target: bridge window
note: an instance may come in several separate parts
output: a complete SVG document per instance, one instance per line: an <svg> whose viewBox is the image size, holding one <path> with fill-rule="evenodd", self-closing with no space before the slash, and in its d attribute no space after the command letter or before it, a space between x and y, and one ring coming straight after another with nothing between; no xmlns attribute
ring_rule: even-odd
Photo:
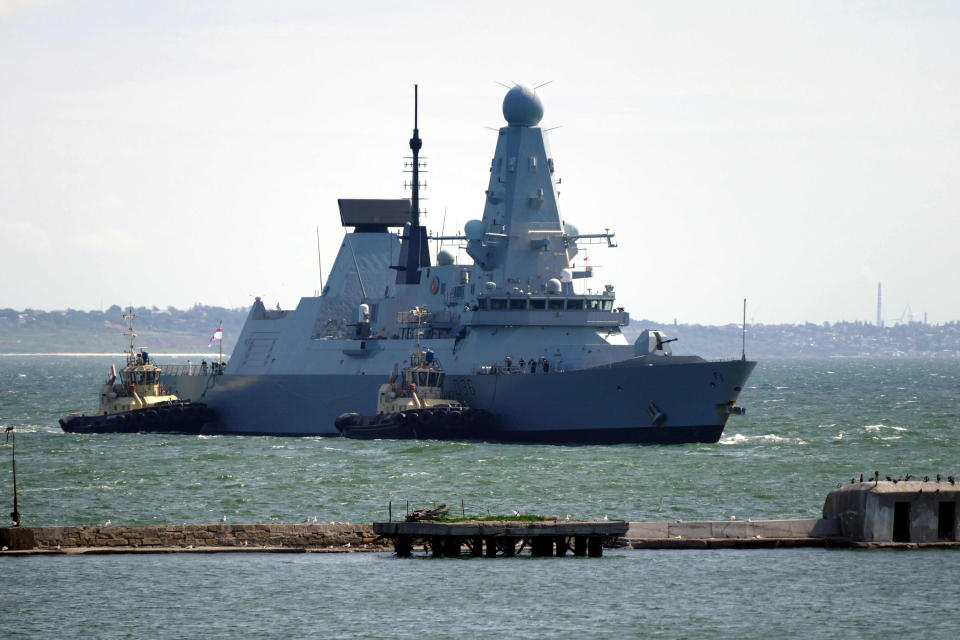
<svg viewBox="0 0 960 640"><path fill-rule="evenodd" d="M507 310L507 299L490 299L490 310Z"/></svg>
<svg viewBox="0 0 960 640"><path fill-rule="evenodd" d="M510 299L509 304L510 310L526 310L527 306L527 299Z"/></svg>
<svg viewBox="0 0 960 640"><path fill-rule="evenodd" d="M530 309L535 310L542 310L546 308L546 299L530 299L529 301Z"/></svg>
<svg viewBox="0 0 960 640"><path fill-rule="evenodd" d="M587 299L586 302L586 307L588 310L595 311L599 310L600 306L600 301L597 299Z"/></svg>
<svg viewBox="0 0 960 640"><path fill-rule="evenodd" d="M564 299L554 299L552 298L548 300L548 309L553 310L564 310Z"/></svg>
<svg viewBox="0 0 960 640"><path fill-rule="evenodd" d="M567 310L582 310L584 307L584 303L583 299L568 299L567 302Z"/></svg>
<svg viewBox="0 0 960 640"><path fill-rule="evenodd" d="M488 302L486 298L479 298L477 301L477 306L479 310L486 310L488 307Z"/></svg>
<svg viewBox="0 0 960 640"><path fill-rule="evenodd" d="M613 300L606 299L601 301L601 306L602 310L607 311L611 311L613 308Z"/></svg>

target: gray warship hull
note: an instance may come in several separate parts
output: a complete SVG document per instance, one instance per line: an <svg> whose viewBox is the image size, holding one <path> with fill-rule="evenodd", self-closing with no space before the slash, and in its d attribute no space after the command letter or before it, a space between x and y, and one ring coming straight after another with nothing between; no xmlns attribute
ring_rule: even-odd
<svg viewBox="0 0 960 640"><path fill-rule="evenodd" d="M508 92L502 107L508 125L499 129L482 218L466 222L461 236L429 237L420 222L418 153L422 145L416 123L410 143L411 200L338 200L342 224L348 229L320 296L303 297L295 310L268 310L257 297L226 368L217 375L199 375L196 367L166 366L162 382L182 399L206 404L218 414L212 433L312 436L336 436L335 419L343 413L374 414L378 389L414 353L431 350L447 375L445 390L464 404L493 413L500 423L497 441L545 443L669 443L718 441L729 416L742 412L735 404L755 363L746 360L710 361L694 356L672 356L669 339L658 331L644 331L632 346L621 329L630 323L629 313L617 306L613 284L587 286L595 269L576 266L581 244L604 244L614 248L613 233L583 234L562 219L558 206L556 166L544 131L537 126L544 112L538 96L530 90L516 86ZM444 241L464 250L473 263L457 263L453 254L439 247ZM653 296L661 291L653 278L638 282ZM428 243L437 243L435 262Z"/></svg>
<svg viewBox="0 0 960 640"><path fill-rule="evenodd" d="M469 405L496 413L501 425L495 440L505 442L567 444L613 444L628 443L661 444L718 441L727 421L729 404L756 364L749 361L705 361L665 365L635 364L574 371L539 373L497 373L478 375L448 375L448 383ZM201 400L215 411L219 422L205 427L204 433L293 436L338 436L333 423L338 416L351 411L374 413L376 391L385 378L373 375L295 374L287 375L167 375L163 382L181 397ZM665 418L655 426L650 406L656 406Z"/></svg>

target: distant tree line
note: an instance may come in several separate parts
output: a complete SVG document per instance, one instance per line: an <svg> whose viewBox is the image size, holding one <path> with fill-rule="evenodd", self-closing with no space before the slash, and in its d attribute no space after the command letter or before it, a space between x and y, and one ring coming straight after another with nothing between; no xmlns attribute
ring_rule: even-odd
<svg viewBox="0 0 960 640"><path fill-rule="evenodd" d="M748 358L858 356L891 357L930 357L951 358L960 357L960 322L955 321L940 325L930 325L917 322L881 327L863 322L814 323L769 325L759 324L746 326L746 353ZM632 321L624 333L633 340L645 329L661 330L669 336L679 338L671 345L676 355L699 355L712 358L739 357L742 351L743 333L740 325L733 324L720 326L657 323L646 320Z"/></svg>
<svg viewBox="0 0 960 640"><path fill-rule="evenodd" d="M915 321L882 328L862 321L815 324L747 325L746 352L749 358L853 356L894 357L960 357L960 321L932 326ZM53 311L0 309L0 353L53 352L120 352L126 348L124 308L114 305L103 311L61 310ZM224 333L224 354L232 351L249 310L245 307L232 309L197 304L188 309L145 307L134 307L137 345L158 352L207 352L210 338L221 321ZM632 320L625 333L631 342L645 329L657 329L679 340L670 344L676 355L699 355L711 358L735 358L741 355L742 330L738 325L667 324L646 320Z"/></svg>
<svg viewBox="0 0 960 640"><path fill-rule="evenodd" d="M121 352L129 344L123 334L127 325L122 316L127 309L114 304L109 309L88 311L71 309L53 311L0 309L0 352L20 353L29 352ZM189 309L146 307L136 307L132 309L136 316L134 323L138 346L156 351L172 350L200 352L207 350L210 338L222 321L225 353L231 352L248 313L248 308L227 308L197 304Z"/></svg>

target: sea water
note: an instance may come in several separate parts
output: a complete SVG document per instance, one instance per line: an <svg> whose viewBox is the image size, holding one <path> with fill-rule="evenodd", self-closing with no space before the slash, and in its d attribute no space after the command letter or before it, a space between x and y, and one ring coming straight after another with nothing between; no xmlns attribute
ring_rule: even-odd
<svg viewBox="0 0 960 640"><path fill-rule="evenodd" d="M720 443L658 446L554 446L416 441L355 441L336 438L209 437L62 433L55 420L69 411L92 410L111 358L0 357L0 425L15 427L20 511L25 525L216 522L225 516L228 522L368 522L440 502L467 514L526 512L581 519L674 520L818 517L828 491L863 475L960 475L960 361L843 359L760 362L740 399L748 414L732 417ZM955 582L960 572L960 551L903 552L799 549L759 551L613 551L601 559L557 558L398 560L390 554L243 554L0 558L3 581L0 637L373 637L465 637L484 632L509 637L924 637L956 638L960 631ZM12 504L9 442L0 449L0 504Z"/></svg>

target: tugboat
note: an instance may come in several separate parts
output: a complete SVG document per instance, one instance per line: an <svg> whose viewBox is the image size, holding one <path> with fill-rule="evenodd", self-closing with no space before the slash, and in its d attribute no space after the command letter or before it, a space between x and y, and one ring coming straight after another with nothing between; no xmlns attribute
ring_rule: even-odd
<svg viewBox="0 0 960 640"><path fill-rule="evenodd" d="M170 393L160 382L161 368L151 362L149 354L146 350L135 350L133 321L136 316L131 308L123 317L128 323L128 331L124 334L131 337L126 366L118 374L115 365L111 365L111 371L100 391L99 400L99 413L91 415L72 413L60 419L59 423L64 432L81 433L168 433L199 434L204 424L214 420L214 412L202 404L182 401L175 395Z"/></svg>
<svg viewBox="0 0 960 640"><path fill-rule="evenodd" d="M488 411L470 407L450 397L444 390L445 372L431 349L421 349L422 323L430 313L425 307L418 307L409 313L417 320L417 342L408 364L399 375L396 364L388 382L380 386L377 397L377 413L373 416L363 416L357 413L344 413L335 420L335 427L343 437L358 439L411 439L478 440L495 439L498 426L495 416Z"/></svg>

